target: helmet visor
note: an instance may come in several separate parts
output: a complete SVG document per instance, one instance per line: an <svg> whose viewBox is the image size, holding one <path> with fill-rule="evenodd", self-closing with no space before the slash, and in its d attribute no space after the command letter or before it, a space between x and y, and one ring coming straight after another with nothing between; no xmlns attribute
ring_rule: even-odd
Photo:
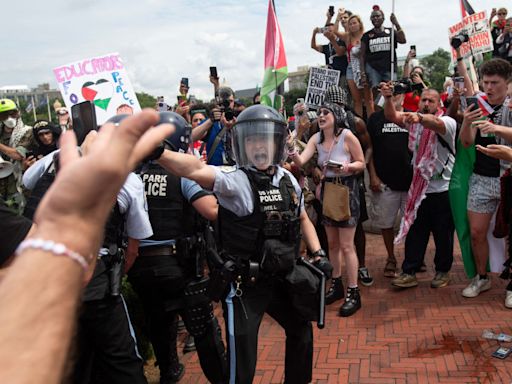
<svg viewBox="0 0 512 384"><path fill-rule="evenodd" d="M286 125L269 121L249 121L237 123L233 128L232 137L233 150L238 167L248 167L253 166L261 170L266 170L269 166L281 164L284 159L284 151L286 136Z"/></svg>

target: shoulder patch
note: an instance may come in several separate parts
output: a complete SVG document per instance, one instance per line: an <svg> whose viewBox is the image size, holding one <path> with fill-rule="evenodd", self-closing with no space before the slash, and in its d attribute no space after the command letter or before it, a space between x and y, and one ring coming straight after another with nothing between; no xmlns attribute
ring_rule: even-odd
<svg viewBox="0 0 512 384"><path fill-rule="evenodd" d="M230 173L236 171L236 166L223 165L219 167L221 171L221 172L226 173Z"/></svg>

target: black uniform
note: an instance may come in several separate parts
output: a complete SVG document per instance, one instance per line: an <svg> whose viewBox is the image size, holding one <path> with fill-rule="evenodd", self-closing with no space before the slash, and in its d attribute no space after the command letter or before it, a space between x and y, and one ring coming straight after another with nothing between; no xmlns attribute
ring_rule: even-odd
<svg viewBox="0 0 512 384"><path fill-rule="evenodd" d="M221 339L221 332L217 321L213 314L213 308L210 300L206 295L208 278L203 276L204 239L200 231L199 217L182 193L181 179L167 172L155 163L151 163L141 176L145 185L151 223L155 234L144 242L144 247L139 248L139 256L129 273L129 279L143 303L149 322L149 335L160 367L161 383L170 381L177 373L176 329L173 325L179 312L184 322L187 330L194 338L201 366L206 377L213 383L225 383L226 371L225 349ZM207 195L202 189L191 197L190 202Z"/></svg>
<svg viewBox="0 0 512 384"><path fill-rule="evenodd" d="M234 263L233 273L234 281L224 303L224 313L227 327L231 382L244 383L251 383L255 374L259 325L265 312L272 316L286 331L285 382L297 384L310 382L312 378L313 334L310 318L298 309L294 292L303 298L307 296L296 287L291 288L287 278L296 266L300 234L299 201L297 190L291 181L290 174L278 167L280 179L275 176L273 182L265 173L240 169L233 173L224 176L234 177L232 183L237 185L242 193L246 188L243 172L248 178L252 192L254 205L252 212L242 216L223 206L225 202L220 198L219 217L219 226L223 260ZM217 172L216 186L224 185L223 181L217 182L221 175ZM315 301L313 300L310 308L315 310ZM221 196L222 191L213 190Z"/></svg>

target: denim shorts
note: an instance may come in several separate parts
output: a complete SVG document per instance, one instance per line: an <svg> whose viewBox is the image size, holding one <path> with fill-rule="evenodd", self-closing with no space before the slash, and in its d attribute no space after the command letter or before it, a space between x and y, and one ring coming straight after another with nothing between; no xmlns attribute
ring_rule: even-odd
<svg viewBox="0 0 512 384"><path fill-rule="evenodd" d="M354 80L354 78L352 68L350 64L349 64L347 68L346 75L346 80Z"/></svg>
<svg viewBox="0 0 512 384"><path fill-rule="evenodd" d="M391 72L389 71L382 73L379 72L370 65L371 64L366 63L365 68L368 80L371 85L372 88L377 87L381 82L385 82L391 80Z"/></svg>
<svg viewBox="0 0 512 384"><path fill-rule="evenodd" d="M479 175L473 173L470 178L469 183L469 190L467 204L467 210L478 213L494 213L496 210L500 201L500 181L499 177L491 177Z"/></svg>

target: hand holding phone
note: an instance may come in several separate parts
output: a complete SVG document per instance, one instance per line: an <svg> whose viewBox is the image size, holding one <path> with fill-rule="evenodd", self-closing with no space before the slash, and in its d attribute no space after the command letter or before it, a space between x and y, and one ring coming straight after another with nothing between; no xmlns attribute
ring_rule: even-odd
<svg viewBox="0 0 512 384"><path fill-rule="evenodd" d="M468 107L471 107L471 110L474 111L480 109L479 103L478 102L478 98L474 96L471 96L466 98L467 103Z"/></svg>
<svg viewBox="0 0 512 384"><path fill-rule="evenodd" d="M218 78L217 68L215 66L211 66L210 69L210 76L216 79Z"/></svg>
<svg viewBox="0 0 512 384"><path fill-rule="evenodd" d="M332 6L329 6L329 11L328 9L329 14L331 17L334 16L334 6L330 5Z"/></svg>
<svg viewBox="0 0 512 384"><path fill-rule="evenodd" d="M75 133L77 140L77 145L81 145L88 133L92 130L97 130L97 124L96 119L95 106L93 102L89 101L84 101L76 104L71 107L71 113L73 130Z"/></svg>
<svg viewBox="0 0 512 384"><path fill-rule="evenodd" d="M327 167L330 168L343 169L343 163L330 159L327 162Z"/></svg>

